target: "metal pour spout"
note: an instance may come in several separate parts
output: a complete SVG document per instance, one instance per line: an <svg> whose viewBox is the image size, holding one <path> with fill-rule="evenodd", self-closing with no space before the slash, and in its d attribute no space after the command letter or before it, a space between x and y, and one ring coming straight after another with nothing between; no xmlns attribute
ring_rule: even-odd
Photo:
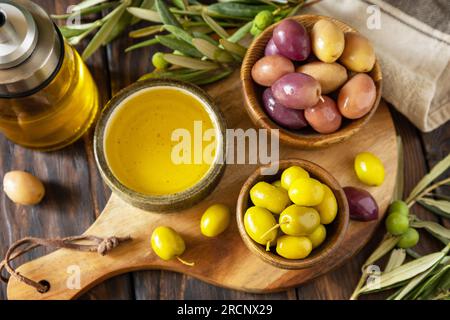
<svg viewBox="0 0 450 320"><path fill-rule="evenodd" d="M6 15L3 11L0 11L0 43L3 44L16 44L19 42L19 38L17 33L13 26L9 22Z"/></svg>

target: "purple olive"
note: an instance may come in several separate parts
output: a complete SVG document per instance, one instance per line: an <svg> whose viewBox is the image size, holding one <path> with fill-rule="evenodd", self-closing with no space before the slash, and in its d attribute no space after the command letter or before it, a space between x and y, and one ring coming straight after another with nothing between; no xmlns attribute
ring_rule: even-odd
<svg viewBox="0 0 450 320"><path fill-rule="evenodd" d="M296 61L302 61L308 58L310 54L311 50L310 39L307 31L303 25L295 21L290 19L286 19L281 22L273 31L273 41L280 53L286 57Z"/></svg>
<svg viewBox="0 0 450 320"><path fill-rule="evenodd" d="M265 110L270 117L274 121L280 125L288 129L298 130L303 128L307 126L306 120L304 116L304 110L300 110L288 108L283 105L276 100L271 89L272 88L266 88L263 94L263 102Z"/></svg>
<svg viewBox="0 0 450 320"><path fill-rule="evenodd" d="M273 38L271 38L267 44L265 50L265 56L277 55L281 55L281 54L275 44L273 40Z"/></svg>
<svg viewBox="0 0 450 320"><path fill-rule="evenodd" d="M280 103L289 108L298 109L304 109L312 107L318 103L321 95L321 88L319 82L309 75L301 73L290 73L281 77L273 84L271 88L275 97Z"/></svg>
<svg viewBox="0 0 450 320"><path fill-rule="evenodd" d="M375 200L369 192L363 189L348 186L343 188L349 205L350 214L350 218L356 220L365 221L369 221L378 219L379 209L377 204Z"/></svg>

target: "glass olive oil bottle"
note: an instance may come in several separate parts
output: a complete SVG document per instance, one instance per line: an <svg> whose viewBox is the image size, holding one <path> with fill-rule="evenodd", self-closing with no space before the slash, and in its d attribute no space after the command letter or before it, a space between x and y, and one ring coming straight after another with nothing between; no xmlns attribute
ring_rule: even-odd
<svg viewBox="0 0 450 320"><path fill-rule="evenodd" d="M60 33L44 10L29 0L0 0L0 129L7 138L16 143L33 149L48 150L58 149L70 144L83 135L94 121L98 112L98 91L90 73L75 49L65 42Z"/></svg>

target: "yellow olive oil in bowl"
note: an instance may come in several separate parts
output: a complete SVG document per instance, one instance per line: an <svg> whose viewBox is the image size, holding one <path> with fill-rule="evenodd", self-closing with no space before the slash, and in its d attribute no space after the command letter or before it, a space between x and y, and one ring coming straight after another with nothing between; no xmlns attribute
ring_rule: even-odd
<svg viewBox="0 0 450 320"><path fill-rule="evenodd" d="M123 90L110 101L98 124L94 140L97 163L106 182L121 197L133 205L144 209L156 211L171 211L191 206L208 194L217 183L223 169L222 158L225 145L225 126L222 116L206 93L194 86L182 82L167 80L150 80L137 83Z"/></svg>

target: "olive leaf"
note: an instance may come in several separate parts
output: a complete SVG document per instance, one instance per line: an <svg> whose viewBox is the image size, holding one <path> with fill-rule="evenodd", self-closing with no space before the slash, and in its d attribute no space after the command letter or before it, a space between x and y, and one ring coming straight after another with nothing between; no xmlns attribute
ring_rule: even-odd
<svg viewBox="0 0 450 320"><path fill-rule="evenodd" d="M192 57L201 58L203 57L203 54L199 51L193 46L189 44L182 40L180 40L176 38L168 36L156 36L155 38L163 45L175 51L178 51L185 55Z"/></svg>
<svg viewBox="0 0 450 320"><path fill-rule="evenodd" d="M102 3L95 6L85 8L77 11L72 8L71 11L65 14L55 15L51 15L51 18L59 20L61 19L65 19L76 16L81 16L81 17L92 14L101 12L103 10L108 9L117 5L119 1L116 1L112 2Z"/></svg>
<svg viewBox="0 0 450 320"><path fill-rule="evenodd" d="M146 27L140 29L134 30L129 33L129 36L132 38L139 38L149 36L160 32L164 30L163 25L154 25Z"/></svg>
<svg viewBox="0 0 450 320"><path fill-rule="evenodd" d="M399 200L403 199L404 187L404 162L403 143L401 137L402 136L397 135L397 147L398 155L397 170L397 174L394 192L393 199L394 200Z"/></svg>
<svg viewBox="0 0 450 320"><path fill-rule="evenodd" d="M125 0L107 16L110 18L104 23L85 49L81 57L85 60L89 58L103 43L108 37L113 30L120 18L126 11L127 6L129 6L132 0Z"/></svg>
<svg viewBox="0 0 450 320"><path fill-rule="evenodd" d="M144 0L140 3L139 8L143 9L147 9L149 10L153 8L155 4L155 0ZM137 23L141 20L139 17L134 16L131 20L131 25L133 25Z"/></svg>
<svg viewBox="0 0 450 320"><path fill-rule="evenodd" d="M216 61L225 63L230 62L234 60L232 56L227 52L217 46L212 44L206 40L198 38L196 38L192 40L193 45L202 53L208 58L212 60L216 60Z"/></svg>
<svg viewBox="0 0 450 320"><path fill-rule="evenodd" d="M435 297L439 294L435 291L446 291L450 290L450 265L447 265L438 272L428 279L421 287L411 298L414 299L420 298L423 299L427 299Z"/></svg>
<svg viewBox="0 0 450 320"><path fill-rule="evenodd" d="M420 274L419 274L412 279L397 293L393 299L394 300L400 300L402 299L416 288L423 280L427 278L434 269L434 267L432 267L427 270Z"/></svg>
<svg viewBox="0 0 450 320"><path fill-rule="evenodd" d="M145 47L154 45L159 43L159 41L157 39L153 38L152 39L146 40L139 43L138 43L126 48L125 51L125 52L129 52L136 49Z"/></svg>
<svg viewBox="0 0 450 320"><path fill-rule="evenodd" d="M95 6L102 3L109 1L107 0L85 0L78 4L71 7L72 12L78 11Z"/></svg>
<svg viewBox="0 0 450 320"><path fill-rule="evenodd" d="M389 252L395 247L399 240L399 236L387 236L369 257L364 264L362 268L364 269L368 266L371 265Z"/></svg>
<svg viewBox="0 0 450 320"><path fill-rule="evenodd" d="M450 229L448 229L438 223L430 221L426 221L415 220L411 221L410 225L415 228L424 228L432 234L437 235L442 238L447 239L445 240L450 241Z"/></svg>
<svg viewBox="0 0 450 320"><path fill-rule="evenodd" d="M155 11L147 9L145 9L137 7L130 7L126 9L129 13L138 18L144 20L157 23L161 23L163 21L162 20L159 13Z"/></svg>
<svg viewBox="0 0 450 320"><path fill-rule="evenodd" d="M239 44L231 42L225 39L220 39L219 41L221 45L222 45L224 49L242 58L245 56L246 52L246 48L242 46Z"/></svg>
<svg viewBox="0 0 450 320"><path fill-rule="evenodd" d="M175 36L175 37L188 43L188 44L192 44L193 37L187 32L182 29L172 25L165 25L164 28L165 29Z"/></svg>
<svg viewBox="0 0 450 320"><path fill-rule="evenodd" d="M429 173L423 177L411 192L406 201L406 202L410 202L433 181L450 167L450 154L445 157L445 158L435 165Z"/></svg>
<svg viewBox="0 0 450 320"><path fill-rule="evenodd" d="M428 210L436 214L445 218L450 218L450 213L448 213L439 209L438 207L430 205L426 203L421 200L416 201L423 207Z"/></svg>
<svg viewBox="0 0 450 320"><path fill-rule="evenodd" d="M91 26L86 29L81 33L79 35L73 36L68 39L68 42L72 45L77 45L87 36L96 29L101 26L101 21L96 21L96 22L91 24ZM65 34L62 31L63 35Z"/></svg>
<svg viewBox="0 0 450 320"><path fill-rule="evenodd" d="M389 272L383 273L380 276L378 280L378 289L381 289L389 287L403 281L408 280L426 271L440 261L447 253L450 247L448 244L442 251L426 255L420 258L409 262L400 266ZM369 292L373 290L372 285L365 285L358 291L361 293Z"/></svg>
<svg viewBox="0 0 450 320"><path fill-rule="evenodd" d="M430 206L432 206L446 213L450 214L450 201L440 200L436 200L428 198L421 198L420 200L426 204Z"/></svg>
<svg viewBox="0 0 450 320"><path fill-rule="evenodd" d="M210 5L206 8L208 15L217 17L222 18L228 18L248 20L252 20L260 11L267 10L271 11L277 8L275 4L270 4L252 5L240 3L229 2L227 3L215 3Z"/></svg>
<svg viewBox="0 0 450 320"><path fill-rule="evenodd" d="M202 11L202 16L203 20L207 23L210 28L221 37L225 39L227 39L229 36L227 32L216 22L211 17L206 14L206 11Z"/></svg>
<svg viewBox="0 0 450 320"><path fill-rule="evenodd" d="M219 45L219 43L211 37L208 35L204 33L194 31L193 34L193 35L195 38L199 38L207 41L214 45Z"/></svg>
<svg viewBox="0 0 450 320"><path fill-rule="evenodd" d="M198 38L194 38L192 41L193 45L202 53L208 58L212 60L214 60L216 52L220 50L218 47L203 39Z"/></svg>
<svg viewBox="0 0 450 320"><path fill-rule="evenodd" d="M164 24L173 25L177 27L182 27L180 23L170 10L168 8L163 1L164 0L155 0L155 2L156 8L159 14L161 19Z"/></svg>
<svg viewBox="0 0 450 320"><path fill-rule="evenodd" d="M385 268L384 272L389 272L402 265L405 260L406 256L406 253L404 249L393 249L391 253L390 257Z"/></svg>
<svg viewBox="0 0 450 320"><path fill-rule="evenodd" d="M219 66L215 63L211 62L193 58L189 57L181 56L173 54L164 54L164 59L171 64L191 69L200 70L206 70L215 69Z"/></svg>
<svg viewBox="0 0 450 320"><path fill-rule="evenodd" d="M246 36L250 31L253 24L253 21L250 21L237 30L235 33L226 39L230 42L234 43L238 42Z"/></svg>

